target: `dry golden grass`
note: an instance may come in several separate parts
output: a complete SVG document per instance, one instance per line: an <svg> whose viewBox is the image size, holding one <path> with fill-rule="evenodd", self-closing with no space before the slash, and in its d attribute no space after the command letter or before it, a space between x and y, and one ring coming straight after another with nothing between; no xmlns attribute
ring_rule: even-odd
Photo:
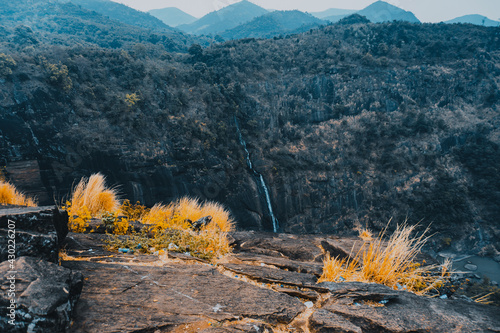
<svg viewBox="0 0 500 333"><path fill-rule="evenodd" d="M447 278L449 263L439 266L430 266L422 267L415 262L415 258L429 237L424 237L425 233L415 239L410 236L416 227L405 225L397 227L395 231L386 244L382 241L383 233L375 240L369 243L365 243L352 260L325 257L323 274L319 281L348 281L371 282L383 284L395 289L403 289L420 294L424 294L441 286ZM442 268L440 274L434 273L438 268Z"/></svg>
<svg viewBox="0 0 500 333"><path fill-rule="evenodd" d="M97 217L106 212L113 212L119 209L120 203L119 203L116 190L106 187L105 178L102 174L98 173L97 174L93 174L87 179L83 177L73 191L70 202L70 207L72 212L78 212L82 207L86 207L92 217Z"/></svg>
<svg viewBox="0 0 500 333"><path fill-rule="evenodd" d="M229 212L219 203L211 202L200 203L197 199L184 197L168 205L158 204L154 205L149 212L142 217L141 222L145 224L150 224L154 225L156 230L163 230L167 228L180 229L188 229L190 226L189 221L193 222L207 216L212 216L212 222L202 228L202 230L210 230L215 229L224 232L232 231L234 227L234 222L231 217Z"/></svg>
<svg viewBox="0 0 500 333"><path fill-rule="evenodd" d="M373 240L373 235L371 231L367 229L360 229L359 232L359 238L360 238L364 241L369 241Z"/></svg>
<svg viewBox="0 0 500 333"><path fill-rule="evenodd" d="M0 180L0 204L5 204L25 206L33 207L37 206L36 201L32 198L28 197L17 190L15 186L6 181Z"/></svg>
<svg viewBox="0 0 500 333"><path fill-rule="evenodd" d="M157 250L168 249L178 252L188 252L194 256L205 259L212 259L219 258L230 252L231 248L226 233L234 229L234 223L229 213L222 205L212 202L201 202L195 198L184 197L167 205L157 204L141 216L140 221L144 224L152 225L147 229L153 232L154 237L148 237L146 233L132 235L126 239L121 239L116 237L109 242L111 248L125 247L134 249L140 244L144 252L153 247ZM190 222L194 222L206 216L211 216L213 220L198 231L193 230Z"/></svg>

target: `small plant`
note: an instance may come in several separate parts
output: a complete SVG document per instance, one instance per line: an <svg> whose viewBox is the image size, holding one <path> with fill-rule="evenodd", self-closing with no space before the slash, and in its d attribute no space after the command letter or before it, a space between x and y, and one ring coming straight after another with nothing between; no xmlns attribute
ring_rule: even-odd
<svg viewBox="0 0 500 333"><path fill-rule="evenodd" d="M14 185L10 184L10 183L0 179L0 204L16 205L33 207L37 206L36 201L32 198L28 197L17 190Z"/></svg>
<svg viewBox="0 0 500 333"><path fill-rule="evenodd" d="M118 210L113 213L109 212L104 213L101 217L103 223L106 229L106 232L112 233L116 235L125 235L129 233L130 227L128 218L120 216Z"/></svg>
<svg viewBox="0 0 500 333"><path fill-rule="evenodd" d="M141 205L139 201L136 202L136 204L131 204L129 199L125 199L119 209L121 212L128 220L133 221L138 221L142 219L147 213L148 215L149 210L146 206L142 205Z"/></svg>
<svg viewBox="0 0 500 333"><path fill-rule="evenodd" d="M85 232L89 225L89 221L92 217L89 209L85 206L81 206L76 210L71 207L71 202L66 202L66 206L61 207L68 211L69 218L68 227L71 232L81 233Z"/></svg>
<svg viewBox="0 0 500 333"><path fill-rule="evenodd" d="M138 101L139 103L140 99L136 92L131 94L126 94L126 95L125 101L130 108L132 106L135 105Z"/></svg>
<svg viewBox="0 0 500 333"><path fill-rule="evenodd" d="M93 217L98 217L107 212L113 212L117 211L120 205L117 196L116 190L107 188L105 182L105 178L102 174L99 173L91 175L88 179L82 178L71 194L71 200L67 202L64 208L68 211L69 219L69 226L71 231L76 232L83 232L88 226L88 221Z"/></svg>
<svg viewBox="0 0 500 333"><path fill-rule="evenodd" d="M419 263L415 263L415 258L429 237L424 238L425 232L419 237L415 238L410 237L416 226L404 225L398 227L385 245L382 239L384 233L368 245L365 243L353 259L348 259L331 258L327 255L324 262L323 274L318 281L348 281L373 282L386 285L395 289L402 289L420 294L425 294L442 286L449 275L448 271L449 263L441 265L441 271L438 275L434 272L440 267L436 266L421 267Z"/></svg>
<svg viewBox="0 0 500 333"><path fill-rule="evenodd" d="M371 231L367 229L360 229L359 232L359 238L360 238L364 241L369 241L373 240L373 235Z"/></svg>

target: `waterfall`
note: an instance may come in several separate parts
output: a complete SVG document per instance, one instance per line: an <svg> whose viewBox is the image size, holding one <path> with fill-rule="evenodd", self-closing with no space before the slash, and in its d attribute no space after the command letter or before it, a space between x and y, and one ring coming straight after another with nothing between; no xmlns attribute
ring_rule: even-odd
<svg viewBox="0 0 500 333"><path fill-rule="evenodd" d="M264 193L268 209L272 222L273 226L273 230L275 233L278 232L279 224L277 219L274 214L271 202L269 191L262 174L258 173L253 167L253 164L250 158L250 154L247 148L246 142L243 138L236 116L234 119L239 137L239 141L244 150L246 154L246 161L249 168L252 172L259 180L260 185Z"/></svg>

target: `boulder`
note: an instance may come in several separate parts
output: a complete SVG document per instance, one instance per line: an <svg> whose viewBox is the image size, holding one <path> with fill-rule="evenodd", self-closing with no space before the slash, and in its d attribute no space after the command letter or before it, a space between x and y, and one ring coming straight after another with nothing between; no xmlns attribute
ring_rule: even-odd
<svg viewBox="0 0 500 333"><path fill-rule="evenodd" d="M9 261L0 262L0 287L2 291L0 295L0 332L63 332L69 328L74 307L82 290L83 276L79 273L75 273L68 269L40 259L31 257L21 257L17 259L12 267ZM10 303L14 299L17 307L13 318L7 307ZM15 288L11 288L14 281Z"/></svg>
<svg viewBox="0 0 500 333"><path fill-rule="evenodd" d="M56 206L34 207L16 207L2 206L0 209L0 262L4 261L8 259L9 249L9 240L15 240L15 251L16 257L27 256L38 257L56 263L58 259L58 252L61 245L68 232L68 218L67 213L59 210ZM14 234L16 238L7 238Z"/></svg>

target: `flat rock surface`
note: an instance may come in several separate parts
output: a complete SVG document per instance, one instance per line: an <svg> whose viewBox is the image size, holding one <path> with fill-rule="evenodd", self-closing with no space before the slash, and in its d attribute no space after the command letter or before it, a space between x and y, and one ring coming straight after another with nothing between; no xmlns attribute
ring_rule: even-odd
<svg viewBox="0 0 500 333"><path fill-rule="evenodd" d="M74 320L72 332L104 332L131 331L154 327L174 326L182 323L193 322L209 319L219 321L241 318L255 318L271 322L290 322L304 307L300 301L292 297L266 289L260 288L222 275L215 268L203 265L171 264L160 267L137 266L121 264L107 264L83 261L64 262L64 266L82 272L86 279Z"/></svg>
<svg viewBox="0 0 500 333"><path fill-rule="evenodd" d="M287 235L246 232L233 233L235 253L215 265L178 253L152 255L108 252L103 242L107 235L89 234L69 234L65 245L66 255L63 266L75 272L81 272L85 278L81 297L76 306L71 332L197 332L216 333L239 332L357 332L491 332L499 331L498 308L463 301L428 298L374 284L354 283L316 283L322 263L317 260L327 251L334 251L329 246L343 250L356 243L355 239L339 240L332 237Z"/></svg>
<svg viewBox="0 0 500 333"><path fill-rule="evenodd" d="M318 288L316 276L310 274L287 271L284 270L266 267L261 267L252 265L236 264L223 264L223 267L237 274L242 274L248 276L257 281L267 283L273 283L291 285L302 287Z"/></svg>
<svg viewBox="0 0 500 333"><path fill-rule="evenodd" d="M251 263L257 265L263 264L277 267L281 269L302 273L307 273L316 275L318 277L322 275L323 269L323 264L315 262L304 262L291 260L283 257L282 258L243 252L241 252L234 255L234 257L243 262L247 263Z"/></svg>
<svg viewBox="0 0 500 333"><path fill-rule="evenodd" d="M418 296L412 293L401 291L396 291L382 285L359 283L328 283L322 285L330 287L331 295L328 300L324 302L320 313L313 314L309 319L309 327L312 332L450 332L500 332L500 318L498 308L475 303L469 303L457 300L444 300ZM337 329L344 326L344 330Z"/></svg>

